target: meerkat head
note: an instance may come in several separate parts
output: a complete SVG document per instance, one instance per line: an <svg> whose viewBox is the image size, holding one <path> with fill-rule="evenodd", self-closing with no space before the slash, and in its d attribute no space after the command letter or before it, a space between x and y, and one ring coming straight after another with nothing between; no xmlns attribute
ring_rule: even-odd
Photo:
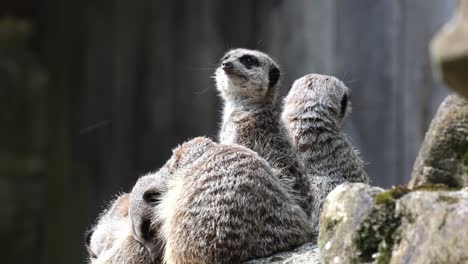
<svg viewBox="0 0 468 264"><path fill-rule="evenodd" d="M280 72L278 65L266 54L258 51L245 49L235 49L229 51L222 57L220 65L215 73L217 88L225 100L236 100L256 102L274 101L276 94L276 87L279 84Z"/></svg>
<svg viewBox="0 0 468 264"><path fill-rule="evenodd" d="M204 137L198 137L184 143L173 150L173 154L163 167L155 173L149 174L142 177L137 181L130 194L129 203L129 214L131 221L133 235L137 241L144 245L151 255L153 260L157 262L161 261L164 249L164 244L159 235L161 226L160 216L155 215L156 208L159 204L162 197L167 191L167 183L172 174L176 171L183 168L197 159L209 148L216 144L211 140Z"/></svg>
<svg viewBox="0 0 468 264"><path fill-rule="evenodd" d="M346 117L351 110L350 98L350 93L349 89L345 84L335 77L317 74L310 74L296 80L293 84L291 89L288 95L285 99L285 104L288 104L296 102L306 102L304 107L313 109L329 116L335 120L340 124L344 121Z"/></svg>
<svg viewBox="0 0 468 264"><path fill-rule="evenodd" d="M140 178L135 185L130 193L129 206L129 213L131 221L132 229L133 234L136 240L143 244L151 254L153 260L158 261L162 260L163 248L163 243L158 235L159 233L160 226L159 222L155 221L154 212L154 207L158 205L160 201L162 193L166 190L166 181L168 177L167 170L164 166L156 173L146 175Z"/></svg>
<svg viewBox="0 0 468 264"><path fill-rule="evenodd" d="M123 194L116 199L111 205L99 218L98 223L86 234L85 243L89 256L89 262L93 264L130 263L128 264L145 263L153 263L149 253L142 244L135 240L132 234L129 216L129 194Z"/></svg>
<svg viewBox="0 0 468 264"><path fill-rule="evenodd" d="M168 173L172 174L176 170L180 169L192 163L201 156L209 149L215 146L215 143L210 139L206 137L198 137L188 141L173 149L173 153L171 157L164 166L168 169Z"/></svg>

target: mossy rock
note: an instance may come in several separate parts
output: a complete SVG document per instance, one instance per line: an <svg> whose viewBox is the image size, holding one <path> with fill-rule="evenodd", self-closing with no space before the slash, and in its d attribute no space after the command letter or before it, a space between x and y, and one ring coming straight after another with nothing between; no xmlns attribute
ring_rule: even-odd
<svg viewBox="0 0 468 264"><path fill-rule="evenodd" d="M461 188L468 185L468 101L454 94L447 97L441 105L427 132L422 146L415 163L411 179L409 186L413 188L423 185L442 184L454 188Z"/></svg>
<svg viewBox="0 0 468 264"><path fill-rule="evenodd" d="M324 263L464 263L468 258L468 238L462 230L468 230L468 191L460 190L440 184L419 186L415 188L400 186L385 191L368 185L347 183L339 186L327 197L321 218L319 238L318 242Z"/></svg>

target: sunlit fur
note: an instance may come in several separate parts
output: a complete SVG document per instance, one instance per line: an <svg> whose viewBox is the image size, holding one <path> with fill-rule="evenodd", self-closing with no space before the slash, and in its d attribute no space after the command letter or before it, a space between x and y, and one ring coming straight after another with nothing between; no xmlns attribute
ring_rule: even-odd
<svg viewBox="0 0 468 264"><path fill-rule="evenodd" d="M155 213L155 222L162 222L161 234L165 244L164 261L169 264L182 263L239 263L245 260L271 255L276 252L291 249L308 241L312 233L307 217L303 211L294 201L290 194L272 172L267 162L252 151L239 145L217 144L206 138L196 138L175 149L168 168L170 172L167 191L163 195Z"/></svg>
<svg viewBox="0 0 468 264"><path fill-rule="evenodd" d="M96 226L92 229L92 233L87 245L89 256L89 263L94 264L119 264L123 263L132 264L144 264L153 263L149 253L143 245L134 239L132 234L130 220L128 216L128 212L129 198L128 194L123 194L116 199L111 205L100 217Z"/></svg>
<svg viewBox="0 0 468 264"><path fill-rule="evenodd" d="M166 183L167 177L166 168L164 167L155 173L151 173L140 178L135 185L130 193L129 214L131 220L132 230L134 237L147 248L154 260L159 263L162 259L163 249L163 242L158 235L160 227L159 222L153 222L154 208L159 201L159 194L166 191ZM153 198L157 201L148 201L145 196L152 193L157 195Z"/></svg>
<svg viewBox="0 0 468 264"><path fill-rule="evenodd" d="M328 193L338 185L346 181L368 183L368 177L364 169L363 161L359 158L358 154L346 137L342 129L343 123L350 109L349 90L344 84L335 77L315 74L309 74L295 81L284 101L282 120L287 129L301 160L305 167L307 175L312 183L312 187L319 192L314 199L314 209L313 216L314 226L317 227L323 201Z"/></svg>
<svg viewBox="0 0 468 264"><path fill-rule="evenodd" d="M234 143L245 146L256 152L263 158L267 160L277 176L294 195L297 202L308 215L311 211L312 198L310 185L298 160L297 154L293 150L284 130L279 121L279 107L275 100L278 92L280 71L277 64L266 54L258 51L242 49L236 49L228 52L224 55L221 63L229 62L233 64L233 70L226 72L221 65L216 71L216 79L217 87L224 102L223 117L219 138L220 142L230 144ZM255 56L260 64L256 67L247 68L240 60L245 54ZM273 68L278 73L272 77L270 73Z"/></svg>

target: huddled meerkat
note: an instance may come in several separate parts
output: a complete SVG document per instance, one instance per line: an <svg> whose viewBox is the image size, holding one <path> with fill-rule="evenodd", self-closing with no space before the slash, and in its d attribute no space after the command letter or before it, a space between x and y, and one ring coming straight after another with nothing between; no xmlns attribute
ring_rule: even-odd
<svg viewBox="0 0 468 264"><path fill-rule="evenodd" d="M249 259L267 256L280 251L291 249L309 241L313 231L306 215L280 181L273 173L268 163L255 152L242 146L233 144L218 144L207 138L196 138L175 149L168 165L167 189L162 195L154 213L154 219L165 243L164 250L164 261L169 264L182 263L239 263Z"/></svg>
<svg viewBox="0 0 468 264"><path fill-rule="evenodd" d="M258 51L243 49L235 49L228 52L222 57L220 66L215 73L216 85L224 101L223 117L221 130L219 135L220 143L230 144L235 143L245 146L256 152L263 158L277 171L277 175L296 196L296 200L308 215L311 211L312 200L311 187L298 160L297 154L293 150L279 119L279 107L276 101L280 76L279 66L266 54Z"/></svg>
<svg viewBox="0 0 468 264"><path fill-rule="evenodd" d="M341 81L334 77L316 74L309 74L295 81L285 99L281 118L299 155L300 160L304 164L306 172L315 190L320 190L314 198L314 226L317 227L321 210L322 204L328 193L338 185L344 182L361 182L368 183L368 177L364 169L364 164L342 130L342 126L347 115L350 110L349 90Z"/></svg>
<svg viewBox="0 0 468 264"><path fill-rule="evenodd" d="M132 231L135 239L144 245L150 253L153 259L156 263L160 263L162 259L163 249L164 244L159 235L160 224L153 221L154 217L154 208L159 203L161 195L166 189L167 171L165 167L163 167L157 172L146 175L138 179L130 194L129 203L129 216L131 221Z"/></svg>
<svg viewBox="0 0 468 264"><path fill-rule="evenodd" d="M119 264L123 263L132 264L150 264L154 263L149 252L141 243L134 239L131 229L130 219L128 215L129 201L129 194L123 194L118 197L104 213L100 216L97 224L87 233L85 241L89 256L89 263L94 264Z"/></svg>

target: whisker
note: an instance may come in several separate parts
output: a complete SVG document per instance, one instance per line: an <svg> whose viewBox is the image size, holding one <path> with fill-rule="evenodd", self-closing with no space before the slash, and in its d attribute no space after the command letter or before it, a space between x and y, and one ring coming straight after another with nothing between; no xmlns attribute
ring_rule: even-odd
<svg viewBox="0 0 468 264"><path fill-rule="evenodd" d="M94 130L110 124L113 121L109 120L105 120L100 122L94 124L94 125L89 126L79 130L79 134L89 133L90 132Z"/></svg>

